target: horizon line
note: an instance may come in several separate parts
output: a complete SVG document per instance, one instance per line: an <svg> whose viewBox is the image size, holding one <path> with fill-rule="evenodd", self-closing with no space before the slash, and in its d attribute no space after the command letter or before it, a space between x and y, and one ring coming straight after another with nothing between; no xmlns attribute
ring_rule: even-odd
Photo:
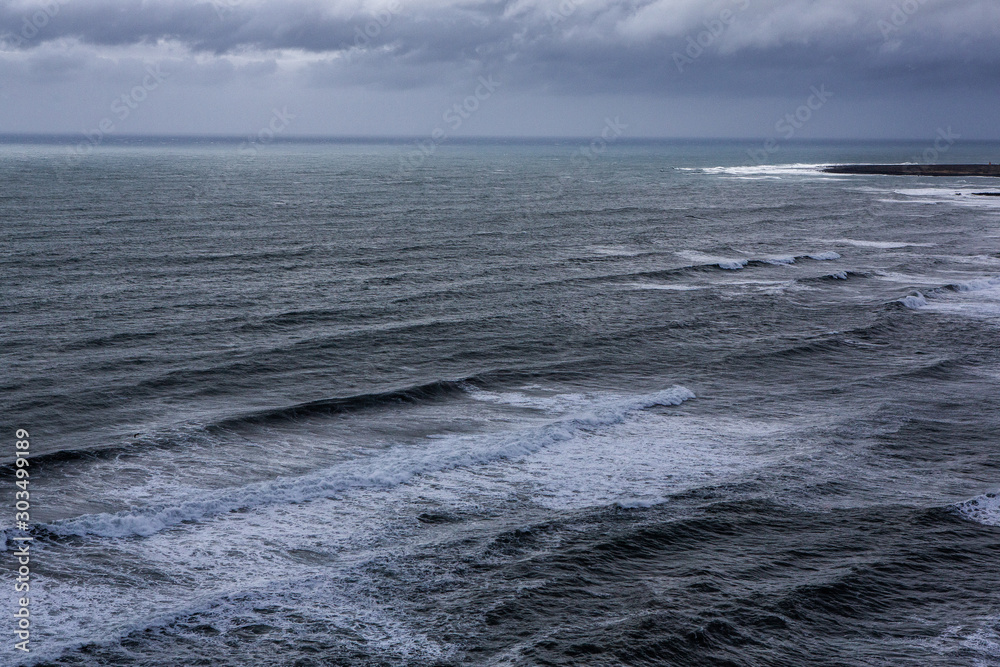
<svg viewBox="0 0 1000 667"><path fill-rule="evenodd" d="M389 135L316 134L275 136L259 143L277 144L314 143L382 143L389 144L422 142L430 140L430 135ZM118 144L123 142L148 140L206 142L217 141L231 143L258 143L254 135L230 134L136 133L104 134L96 143ZM544 142L588 142L594 140L594 136L578 135L464 135L447 137L436 144L481 142L488 143L514 142L519 143ZM86 132L0 132L0 143L63 143L72 144L90 140ZM748 137L716 136L637 136L633 137L620 137L609 143L698 142L761 142L774 138L765 136ZM904 143L925 142L929 139L925 137L832 137L794 138L781 141L785 143L877 142L886 143ZM1000 138L960 138L957 143L1000 143Z"/></svg>

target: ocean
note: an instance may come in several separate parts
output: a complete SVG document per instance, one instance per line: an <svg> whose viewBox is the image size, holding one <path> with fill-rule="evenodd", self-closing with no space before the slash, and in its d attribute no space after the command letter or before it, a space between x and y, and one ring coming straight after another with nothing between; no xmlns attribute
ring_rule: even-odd
<svg viewBox="0 0 1000 667"><path fill-rule="evenodd" d="M297 141L247 147L229 140L118 140L78 155L53 141L8 138L0 145L2 494L2 665L506 665L1000 665L1000 199L974 195L996 187L992 179L829 175L820 167L837 162L912 162L934 143L787 142L759 165L760 141L449 141L418 159L408 142ZM30 544L30 654L16 649L18 548ZM16 429L29 433L30 526L15 523ZM997 162L996 145L956 142L940 157L949 162Z"/></svg>

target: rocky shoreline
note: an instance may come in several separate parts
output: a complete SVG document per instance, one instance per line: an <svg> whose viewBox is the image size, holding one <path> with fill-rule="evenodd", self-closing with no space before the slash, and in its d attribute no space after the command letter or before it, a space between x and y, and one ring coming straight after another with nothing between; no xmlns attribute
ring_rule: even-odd
<svg viewBox="0 0 1000 667"><path fill-rule="evenodd" d="M1000 164L952 164L918 165L910 164L898 165L836 165L825 167L824 171L828 173L870 175L910 175L933 176L971 176L1000 177Z"/></svg>

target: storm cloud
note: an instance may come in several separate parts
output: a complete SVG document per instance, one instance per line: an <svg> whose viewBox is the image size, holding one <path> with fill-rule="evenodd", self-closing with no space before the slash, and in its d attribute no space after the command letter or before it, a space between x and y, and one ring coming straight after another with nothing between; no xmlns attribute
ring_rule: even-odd
<svg viewBox="0 0 1000 667"><path fill-rule="evenodd" d="M172 73L170 108L213 97L198 86L228 86L242 99L289 99L308 105L339 91L342 103L382 105L408 95L410 112L432 113L434 97L460 93L480 76L496 76L509 100L533 100L542 117L561 105L570 125L581 100L628 100L642 120L668 108L683 126L685 108L776 109L807 96L810 86L827 85L840 100L854 100L870 110L924 105L936 118L953 117L983 135L1000 79L1000 3L983 0L439 0L334 1L216 0L199 2L179 0L52 0L7 2L0 6L0 73L8 90L31 97L85 86L106 90L125 85L154 62ZM710 134L753 134L753 122L720 123ZM412 130L405 120L382 109L386 133ZM983 109L979 116L964 117L959 99ZM8 108L12 130L25 129L16 108ZM486 121L485 132L504 132L502 120ZM845 134L849 113L829 133ZM302 130L323 131L325 125L314 121ZM225 129L211 123L191 131ZM4 106L18 103L5 94ZM330 132L345 131L333 121Z"/></svg>

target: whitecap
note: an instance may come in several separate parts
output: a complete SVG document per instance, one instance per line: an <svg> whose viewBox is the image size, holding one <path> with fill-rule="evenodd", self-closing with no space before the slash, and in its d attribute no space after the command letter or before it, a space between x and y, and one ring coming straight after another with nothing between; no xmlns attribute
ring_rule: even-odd
<svg viewBox="0 0 1000 667"><path fill-rule="evenodd" d="M990 526L1000 526L1000 496L995 493L987 493L959 503L955 507L960 514L966 519Z"/></svg>
<svg viewBox="0 0 1000 667"><path fill-rule="evenodd" d="M711 255L695 251L680 251L675 254L691 261L704 265L717 265L719 268L729 270L738 270L743 268L748 264L749 260L744 258L730 258Z"/></svg>
<svg viewBox="0 0 1000 667"><path fill-rule="evenodd" d="M110 537L147 536L187 522L196 522L230 512L265 506L292 504L333 497L355 489L399 486L419 475L525 456L572 437L583 430L596 429L621 423L632 414L654 406L675 406L696 396L687 388L676 385L655 393L626 397L620 396L597 398L584 405L579 412L539 427L487 435L450 435L432 439L427 447L398 447L383 455L339 465L297 477L283 477L240 487L206 492L195 489L183 490L181 497L199 493L201 497L138 509L85 515L44 525L50 532L61 535Z"/></svg>
<svg viewBox="0 0 1000 667"><path fill-rule="evenodd" d="M898 241L885 241L863 240L842 238L842 239L827 240L823 242L844 244L859 247L865 247L881 249L898 249L908 247L933 247L937 244L929 243L906 242Z"/></svg>
<svg viewBox="0 0 1000 667"><path fill-rule="evenodd" d="M702 168L702 173L738 176L742 177L753 176L818 176L831 177L822 170L831 164L824 163L792 163L788 164L741 166L722 166Z"/></svg>
<svg viewBox="0 0 1000 667"><path fill-rule="evenodd" d="M909 295L900 300L901 303L908 308L914 309L918 309L928 305L927 299L919 291L914 295Z"/></svg>

